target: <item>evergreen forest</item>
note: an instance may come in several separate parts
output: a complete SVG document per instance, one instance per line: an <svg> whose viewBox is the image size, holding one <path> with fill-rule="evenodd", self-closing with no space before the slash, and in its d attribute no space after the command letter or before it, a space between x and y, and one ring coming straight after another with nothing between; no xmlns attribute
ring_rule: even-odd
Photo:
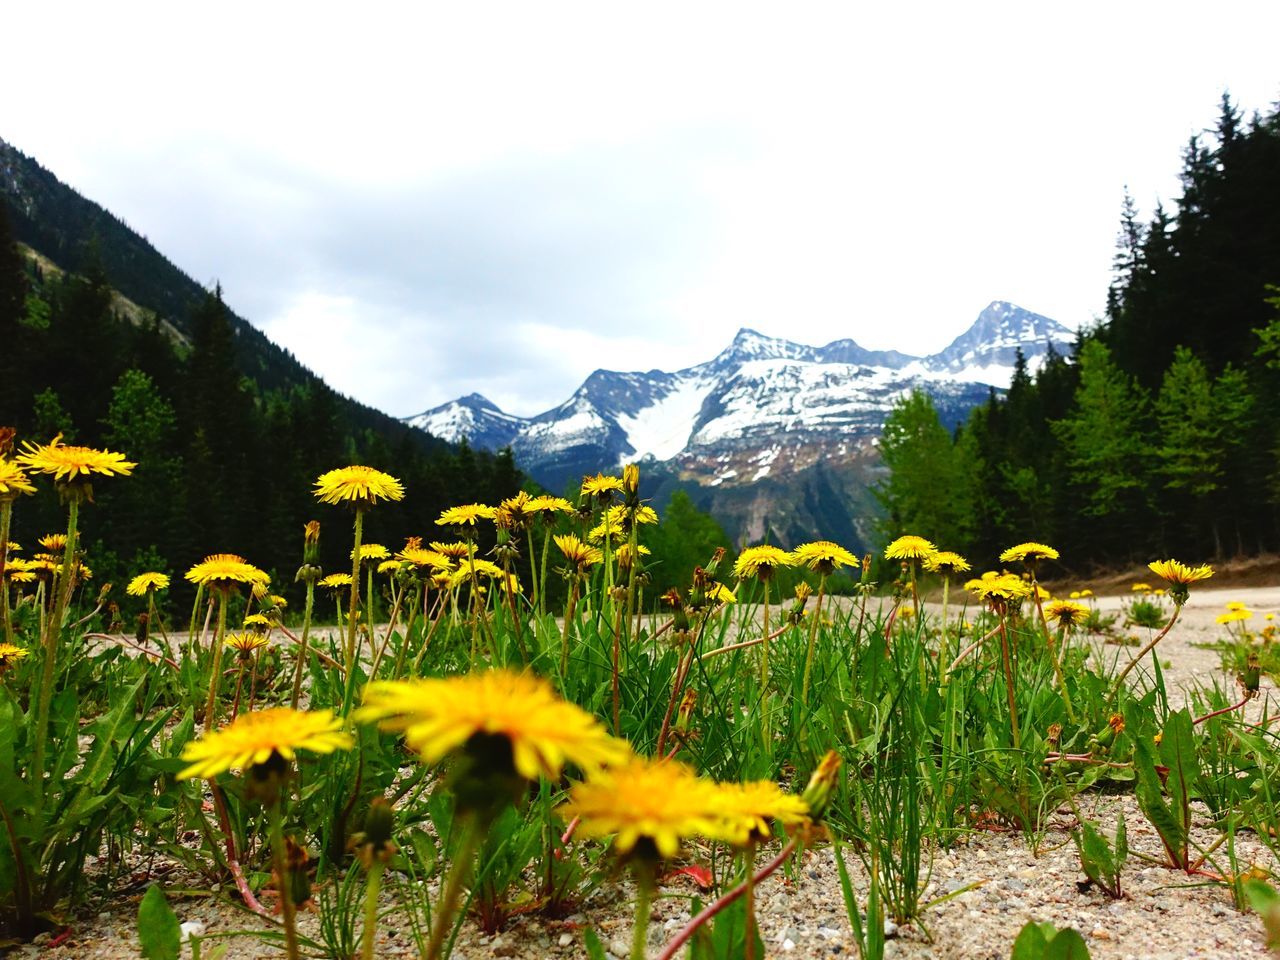
<svg viewBox="0 0 1280 960"><path fill-rule="evenodd" d="M1126 191L1105 316L1079 336L1069 356L1051 354L1034 374L1020 361L1007 394L994 393L952 436L943 428L928 397L918 393L900 400L886 425L881 451L892 476L877 491L886 511L886 540L906 530L978 557L998 554L1007 544L1032 539L1054 544L1074 565L1119 564L1155 555L1216 556L1251 555L1280 549L1280 247L1280 105L1248 118L1224 94L1216 127L1192 138L1184 150L1180 195L1169 209L1158 203L1147 223Z"/></svg>

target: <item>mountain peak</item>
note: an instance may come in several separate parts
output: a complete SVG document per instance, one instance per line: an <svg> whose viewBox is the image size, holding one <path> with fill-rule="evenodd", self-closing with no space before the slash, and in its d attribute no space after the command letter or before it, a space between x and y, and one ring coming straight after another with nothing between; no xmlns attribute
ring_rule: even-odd
<svg viewBox="0 0 1280 960"><path fill-rule="evenodd" d="M1058 322L1007 301L995 300L983 309L972 325L945 349L926 360L930 369L954 371L967 368L996 367L1013 367L1018 349L1034 343L1061 345L1070 344L1074 338L1073 332Z"/></svg>
<svg viewBox="0 0 1280 960"><path fill-rule="evenodd" d="M771 359L787 359L810 360L817 359L817 351L811 347L784 339L770 337L752 329L744 327L738 330L729 346L716 357L712 364L719 366L744 363L752 360Z"/></svg>

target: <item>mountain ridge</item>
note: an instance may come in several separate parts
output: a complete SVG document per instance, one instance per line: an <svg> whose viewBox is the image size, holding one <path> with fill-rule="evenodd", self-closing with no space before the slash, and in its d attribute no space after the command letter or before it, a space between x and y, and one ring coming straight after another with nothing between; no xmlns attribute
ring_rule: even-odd
<svg viewBox="0 0 1280 960"><path fill-rule="evenodd" d="M998 299L944 349L922 357L891 350L870 351L848 337L817 347L740 328L726 347L709 360L673 371L593 371L563 402L529 418L508 413L476 392L404 420L445 439L492 451L510 445L522 467L547 488L562 489L580 477L633 460L659 466L676 481L697 488L704 507L724 521L723 501L750 502L750 522L725 525L746 538L759 538L771 525L768 504L739 490L770 478L775 503L799 493L788 489L795 478L822 466L822 512L830 514L835 502L866 511L877 462L875 443L894 399L917 387L930 393L946 426L955 427L976 404L1009 385L1019 352L1033 371L1051 350L1063 351L1074 339L1074 333L1052 319ZM831 480L842 464L860 477L856 483ZM795 531L818 530L820 516L794 521Z"/></svg>

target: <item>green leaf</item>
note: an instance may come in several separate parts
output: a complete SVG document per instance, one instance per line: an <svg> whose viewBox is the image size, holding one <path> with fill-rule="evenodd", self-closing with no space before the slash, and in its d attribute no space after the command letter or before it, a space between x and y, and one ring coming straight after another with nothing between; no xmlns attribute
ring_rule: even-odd
<svg viewBox="0 0 1280 960"><path fill-rule="evenodd" d="M1248 880L1243 885L1245 894L1252 908L1261 916L1267 935L1266 946L1274 950L1280 947L1280 894L1267 883L1257 880Z"/></svg>
<svg viewBox="0 0 1280 960"><path fill-rule="evenodd" d="M179 960L181 935L179 922L159 886L153 884L149 887L140 904L137 924L141 955L146 960Z"/></svg>
<svg viewBox="0 0 1280 960"><path fill-rule="evenodd" d="M1090 960L1090 953L1086 943L1081 935L1073 929L1067 929L1058 932L1049 943L1043 954L1044 960Z"/></svg>
<svg viewBox="0 0 1280 960"><path fill-rule="evenodd" d="M1041 960L1048 942L1045 932L1040 925L1032 921L1028 921L1021 930L1014 943L1011 954L1011 960ZM1051 932L1053 929L1051 924L1044 924Z"/></svg>
<svg viewBox="0 0 1280 960"><path fill-rule="evenodd" d="M584 945L588 954L589 960L606 960L606 952L600 940L595 932L592 928L585 928L583 932L584 936Z"/></svg>

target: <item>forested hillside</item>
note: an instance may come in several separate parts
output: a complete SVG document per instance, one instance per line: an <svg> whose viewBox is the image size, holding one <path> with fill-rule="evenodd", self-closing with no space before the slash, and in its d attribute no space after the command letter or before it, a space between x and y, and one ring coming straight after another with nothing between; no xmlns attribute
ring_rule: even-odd
<svg viewBox="0 0 1280 960"><path fill-rule="evenodd" d="M926 397L904 399L887 424L881 451L893 475L880 491L888 516L886 534L908 530L984 557L1027 538L1054 543L1071 564L1108 563L1167 553L1196 557L1254 553L1280 548L1280 282L1280 106L1246 120L1225 95L1216 128L1192 139L1184 153L1180 195L1170 210L1158 204L1150 223L1141 223L1133 200L1126 195L1106 317L1080 338L1068 357L1052 357L1033 378L1021 366L1007 395L978 407L953 437L943 429Z"/></svg>
<svg viewBox="0 0 1280 960"><path fill-rule="evenodd" d="M459 501L496 501L517 491L523 479L508 453L492 455L451 447L343 398L291 360L272 366L281 351L246 348L246 338L262 336L231 316L218 291L203 292L186 315L150 313L126 320L112 295L116 280L105 266L115 245L105 236L89 247L79 273L46 270L16 246L6 214L8 204L0 201L0 425L16 427L21 438L44 442L61 432L66 441L100 445L125 453L140 465L127 483L102 483L84 521L90 564L99 583L144 569L181 570L212 549L236 552L273 571L281 588L289 582L300 558L302 523L316 517L335 531L321 541L327 569L344 569L348 518L331 509L321 509L308 491L318 473L351 462L365 462L401 477L412 495L371 515L368 536L397 546L407 530L432 537L440 510ZM14 538L33 547L35 537L61 528L61 510L48 493L16 516ZM144 282L130 290L144 308L155 308L147 298L155 288Z"/></svg>

